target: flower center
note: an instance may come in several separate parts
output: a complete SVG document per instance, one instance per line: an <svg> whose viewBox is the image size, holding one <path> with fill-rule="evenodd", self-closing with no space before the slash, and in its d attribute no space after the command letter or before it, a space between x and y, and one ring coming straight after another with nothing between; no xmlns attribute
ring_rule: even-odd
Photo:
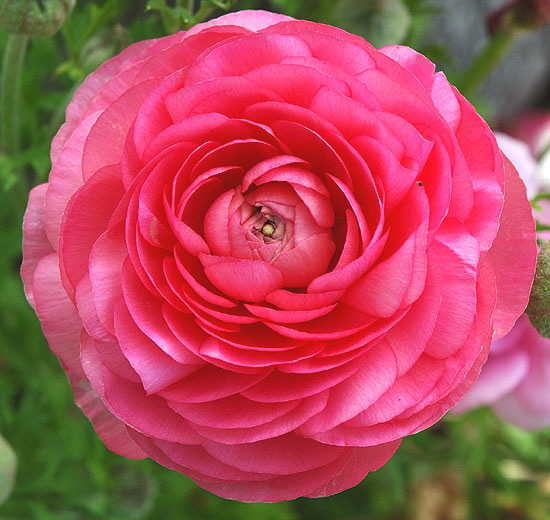
<svg viewBox="0 0 550 520"><path fill-rule="evenodd" d="M277 215L273 214L271 210L264 206L257 206L249 220L251 230L254 235L265 243L283 240L285 229L284 220Z"/></svg>
<svg viewBox="0 0 550 520"><path fill-rule="evenodd" d="M274 223L272 221L268 220L267 220L263 226L262 225L261 232L262 234L267 237L272 237L275 232L276 228Z"/></svg>

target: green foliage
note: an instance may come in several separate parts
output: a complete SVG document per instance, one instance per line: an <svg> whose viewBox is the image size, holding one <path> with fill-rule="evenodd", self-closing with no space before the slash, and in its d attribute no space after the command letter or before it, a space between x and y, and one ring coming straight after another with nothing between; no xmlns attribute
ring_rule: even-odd
<svg viewBox="0 0 550 520"><path fill-rule="evenodd" d="M22 147L20 152L8 154L0 150L0 433L16 454L18 466L13 493L9 481L15 460L0 438L0 503L0 520L157 520L246 520L401 520L425 518L429 497L443 497L446 506L460 509L465 519L502 520L513 519L548 520L550 495L550 432L527 433L501 422L489 410L479 410L464 416L451 416L429 430L405 440L392 460L355 488L327 499L304 499L278 504L246 504L224 500L199 489L189 478L147 461L129 461L108 451L74 403L65 375L44 340L37 319L26 302L18 272L21 259L21 222L29 187L47 179L50 141L63 120L65 107L83 77L131 42L164 35L167 25L187 23L183 3L136 0L81 0L59 33L49 38L30 41L25 59L20 117ZM366 27L374 27L368 4L322 0L240 0L236 8L267 8L295 16L334 24L335 16ZM378 24L395 21L377 35L382 43L419 42L432 16L434 3L424 0L390 1L378 15ZM232 1L204 1L205 8L226 8ZM7 35L0 32L0 52L6 47ZM406 32L395 20L408 20Z"/></svg>
<svg viewBox="0 0 550 520"><path fill-rule="evenodd" d="M195 12L194 7L196 3L192 0L176 0L175 5L171 5L165 0L149 0L147 4L147 9L152 10L157 10L160 14L164 28L167 33L174 33L178 31L187 29L205 20L218 9L223 11L227 11L235 4L236 0L201 0L198 10Z"/></svg>
<svg viewBox="0 0 550 520"><path fill-rule="evenodd" d="M410 12L401 0L376 0L358 3L353 0L342 0L336 4L336 8L332 11L332 23L349 31L365 38L376 47L380 47L391 44L403 43L410 29L412 20Z"/></svg>
<svg viewBox="0 0 550 520"><path fill-rule="evenodd" d="M0 505L3 504L10 495L14 486L17 462L17 458L14 451L4 438L0 434Z"/></svg>

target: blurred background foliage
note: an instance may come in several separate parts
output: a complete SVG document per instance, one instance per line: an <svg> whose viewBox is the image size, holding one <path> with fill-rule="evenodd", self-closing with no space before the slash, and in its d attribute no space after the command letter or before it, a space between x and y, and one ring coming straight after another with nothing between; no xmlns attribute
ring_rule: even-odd
<svg viewBox="0 0 550 520"><path fill-rule="evenodd" d="M550 430L531 434L500 421L490 410L480 409L463 416L449 415L429 430L405 439L396 455L382 469L369 475L358 487L326 499L303 499L277 504L246 504L224 500L199 489L189 478L159 466L151 461L130 461L107 451L75 404L65 377L43 338L38 321L25 300L18 274L20 262L21 221L29 188L48 178L50 141L64 119L64 108L85 76L133 41L162 36L229 9L261 8L335 25L361 35L377 46L395 43L409 44L429 57L453 80L460 81L464 68L446 45L426 37L451 3L428 0L265 0L205 0L191 12L189 2L157 0L78 0L72 13L59 31L48 37L29 40L21 82L22 103L17 116L22 131L19 144L10 150L0 142L0 519L75 520L177 519L348 520L550 520ZM495 122L485 98L472 89L471 101ZM10 34L0 29L0 51L3 55ZM528 101L548 105L548 94ZM0 0L0 15L6 3Z"/></svg>

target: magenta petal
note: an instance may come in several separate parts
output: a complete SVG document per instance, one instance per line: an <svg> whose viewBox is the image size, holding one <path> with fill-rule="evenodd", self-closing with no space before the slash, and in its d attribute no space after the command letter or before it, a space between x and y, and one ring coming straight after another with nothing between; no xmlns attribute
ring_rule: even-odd
<svg viewBox="0 0 550 520"><path fill-rule="evenodd" d="M267 302L283 310L296 311L303 311L312 310L331 305L339 300L345 291L331 291L320 293L297 293L289 291L285 289L280 289L268 294L266 298Z"/></svg>
<svg viewBox="0 0 550 520"><path fill-rule="evenodd" d="M300 399L298 405L293 408L288 412L272 420L256 426L235 428L210 428L193 424L194 429L206 438L210 440L224 444L233 445L247 444L268 439L276 438L294 431L302 424L311 417L322 411L326 404L328 396L328 392L322 392L306 399Z"/></svg>
<svg viewBox="0 0 550 520"><path fill-rule="evenodd" d="M90 254L89 263L90 280L92 287L92 293L98 316L102 324L110 333L114 333L113 316L113 307L117 300L122 294L121 287L120 274L127 252L123 237L124 225L118 225L107 231L95 242Z"/></svg>
<svg viewBox="0 0 550 520"><path fill-rule="evenodd" d="M393 255L383 262L375 266L348 291L344 300L349 305L369 315L383 317L392 317L401 306L412 280L417 276L423 280L425 275L425 266L419 274L414 272L421 267L414 264L416 250L421 250L425 239L422 232L411 236L403 246Z"/></svg>
<svg viewBox="0 0 550 520"><path fill-rule="evenodd" d="M335 250L335 245L331 237L326 234L319 234L310 236L304 240L300 241L295 248L283 252L274 263L276 267L282 275L285 287L306 287L312 280L326 272L328 266Z"/></svg>
<svg viewBox="0 0 550 520"><path fill-rule="evenodd" d="M122 151L128 132L134 121L137 113L143 102L158 83L158 79L152 79L132 86L127 90L101 114L88 133L82 155L82 170L83 178L87 179L96 171L107 165L121 163ZM117 121L116 126L111 123Z"/></svg>
<svg viewBox="0 0 550 520"><path fill-rule="evenodd" d="M160 391L159 394L172 402L193 403L201 403L223 398L234 394L241 393L248 388L256 384L267 376L269 371L261 371L255 374L244 374L221 369L213 365L205 364L205 365L172 386ZM205 385L204 380L209 380L216 381L217 385Z"/></svg>
<svg viewBox="0 0 550 520"><path fill-rule="evenodd" d="M90 251L95 241L105 231L113 212L123 195L119 168L109 166L99 171L83 186L76 193L71 199L65 210L60 239L60 257L63 269L74 288L80 279L87 271ZM93 214L94 218L89 217Z"/></svg>
<svg viewBox="0 0 550 520"><path fill-rule="evenodd" d="M400 443L396 442L387 445L375 448L372 452L368 453L371 448L365 448L364 453L356 454L357 448L348 448L334 461L318 468L288 475L250 482L229 482L217 483L206 480L196 480L201 486L223 497L246 501L276 502L284 500L291 500L300 496L312 496L317 497L331 495L359 482L369 471L377 469L389 459ZM336 449L327 445L323 448L327 451ZM304 452L312 452L309 446Z"/></svg>
<svg viewBox="0 0 550 520"><path fill-rule="evenodd" d="M175 411L191 422L200 425L218 429L249 428L270 422L288 413L300 404L300 400L296 400L276 403L262 403L249 400L239 395L234 395L222 399L199 403L170 403L169 406Z"/></svg>
<svg viewBox="0 0 550 520"><path fill-rule="evenodd" d="M398 440L387 443L374 446L354 448L351 456L347 463L341 471L327 483L307 496L315 498L318 497L327 497L346 490L362 481L368 472L377 470L387 462L394 454L400 444L401 440Z"/></svg>
<svg viewBox="0 0 550 520"><path fill-rule="evenodd" d="M494 410L505 420L522 428L528 430L538 430L543 428L547 428L550 424L550 413L542 414L538 411L536 412L526 407L524 401L514 394L509 394L504 397L493 405Z"/></svg>
<svg viewBox="0 0 550 520"><path fill-rule="evenodd" d="M34 297L35 309L40 320L44 334L52 351L58 356L65 370L70 374L80 378L84 377L79 358L80 335L83 327L76 310L75 306L68 297L66 292L62 286L57 256L54 252L42 258L38 263L34 274L32 290ZM58 319L62 316L62 320Z"/></svg>
<svg viewBox="0 0 550 520"><path fill-rule="evenodd" d="M314 319L325 315L332 311L336 307L336 303L328 306L310 310L301 310L285 311L273 309L259 305L255 305L245 304L245 307L254 315L265 320L272 321L276 323L298 323Z"/></svg>
<svg viewBox="0 0 550 520"><path fill-rule="evenodd" d="M72 386L75 396L75 400L77 404L92 423L96 432L110 450L122 456L134 459L142 459L148 456L135 442L129 434L126 425L109 412L95 392L91 388L87 381L81 380L76 382L72 382Z"/></svg>
<svg viewBox="0 0 550 520"><path fill-rule="evenodd" d="M213 78L232 76L242 76L249 71L270 63L280 63L287 55L310 56L311 52L309 47L302 39L292 36L277 34L257 34L242 38L238 38L214 49L197 59L190 67L186 75L186 81L197 84Z"/></svg>
<svg viewBox="0 0 550 520"><path fill-rule="evenodd" d="M236 467L244 471L286 475L321 467L337 459L347 449L342 447L327 446L305 438L289 433L287 435L250 444L231 446L229 449L226 445L210 442L205 445L205 449L211 454L226 464Z"/></svg>
<svg viewBox="0 0 550 520"><path fill-rule="evenodd" d="M196 443L201 439L192 429L184 419L169 408L164 400L154 395L147 396L140 385L123 380L104 368L102 371L104 383L105 399L109 404L115 415L131 427L147 435L170 441Z"/></svg>
<svg viewBox="0 0 550 520"><path fill-rule="evenodd" d="M456 412L462 412L477 407L493 403L514 389L525 376L529 368L529 358L526 352L520 350L507 352L499 355L490 355L488 360L484 366L478 379L474 385L452 410Z"/></svg>
<svg viewBox="0 0 550 520"><path fill-rule="evenodd" d="M259 31L277 23L293 19L285 15L259 10L245 10L237 12L233 12L201 24L196 25L185 34L189 36L203 30L219 26L223 27L227 25L234 25L245 28L251 31Z"/></svg>
<svg viewBox="0 0 550 520"><path fill-rule="evenodd" d="M374 403L386 391L394 384L397 373L395 355L384 346L379 344L363 355L363 366L346 380L331 389L329 401L325 410L305 423L299 430L302 435L313 436L318 433L328 432L336 426L354 417ZM344 438L340 440L333 439L334 444L345 443Z"/></svg>
<svg viewBox="0 0 550 520"><path fill-rule="evenodd" d="M115 330L122 352L134 369L139 375L144 388L147 394L153 394L179 381L199 368L200 364L198 360L193 363L183 364L177 362L165 353L137 328L124 303L120 301L115 308Z"/></svg>
<svg viewBox="0 0 550 520"><path fill-rule="evenodd" d="M32 283L35 270L38 263L43 257L54 251L47 238L44 219L44 210L46 193L48 188L48 184L42 184L32 189L29 195L29 202L25 215L23 225L23 261L20 273L24 284L25 292L27 298L32 307L35 307Z"/></svg>
<svg viewBox="0 0 550 520"><path fill-rule="evenodd" d="M96 112L81 122L67 141L53 165L50 174L48 188L46 195L45 216L46 233L51 244L56 250L63 214L66 206L71 197L84 182L81 168L82 152L90 130L98 116Z"/></svg>
<svg viewBox="0 0 550 520"><path fill-rule="evenodd" d="M205 267L205 274L216 287L230 297L240 300L258 302L265 300L266 295L284 286L282 273L276 268L265 262L257 260L248 260L200 255L200 259Z"/></svg>
<svg viewBox="0 0 550 520"><path fill-rule="evenodd" d="M350 376L358 370L358 363L350 362L340 367L336 367L330 370L309 374L297 373L285 373L276 370L271 374L249 388L241 392L243 396L256 401L265 402L276 402L307 397L314 395L334 386Z"/></svg>
<svg viewBox="0 0 550 520"><path fill-rule="evenodd" d="M511 329L517 317L525 308L528 302L530 293L530 281L533 277L536 263L537 249L536 245L534 221L531 207L525 193L525 187L517 172L508 159L504 157L506 178L505 183L505 200L498 233L488 255L488 260L491 264L496 274L497 292L497 305L494 316L494 339L499 338Z"/></svg>

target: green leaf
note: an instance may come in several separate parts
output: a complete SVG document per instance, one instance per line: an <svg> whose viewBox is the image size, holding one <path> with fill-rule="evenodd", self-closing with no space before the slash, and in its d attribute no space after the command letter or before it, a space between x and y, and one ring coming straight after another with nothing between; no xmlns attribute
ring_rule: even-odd
<svg viewBox="0 0 550 520"><path fill-rule="evenodd" d="M0 436L0 505L4 503L8 498L10 496L14 486L16 473L17 459L14 451L1 434Z"/></svg>
<svg viewBox="0 0 550 520"><path fill-rule="evenodd" d="M332 14L332 23L348 31L363 37L376 47L381 47L386 45L403 43L407 35L411 24L411 16L409 11L401 0L374 0L358 3L354 0L343 0L338 2Z"/></svg>

